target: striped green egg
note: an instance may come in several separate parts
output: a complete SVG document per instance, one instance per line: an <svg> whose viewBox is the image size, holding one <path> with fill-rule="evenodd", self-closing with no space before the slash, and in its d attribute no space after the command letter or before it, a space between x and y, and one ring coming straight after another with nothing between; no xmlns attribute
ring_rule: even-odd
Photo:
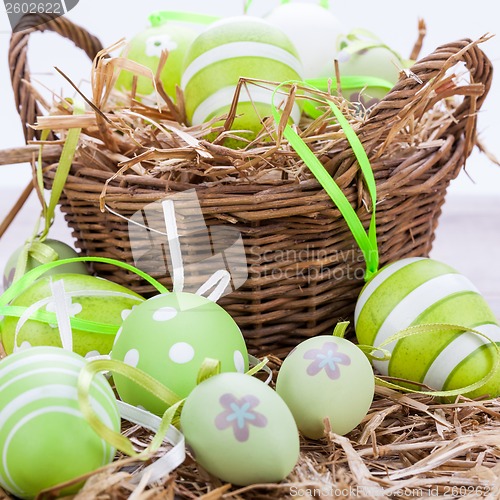
<svg viewBox="0 0 500 500"><path fill-rule="evenodd" d="M283 82L289 80L301 80L302 66L294 46L288 38L280 29L261 19L248 16L225 19L214 23L197 37L192 44L187 54L181 84L184 91L187 119L193 125L199 125L215 117L221 116L229 111L240 77L260 79L276 82ZM271 115L272 90L250 85L248 91L242 88L237 109L237 115L232 128L252 131L245 136L251 140L262 128L261 119ZM300 119L300 108L295 104L291 117L296 124ZM277 97L275 104L279 104Z"/></svg>
<svg viewBox="0 0 500 500"><path fill-rule="evenodd" d="M77 379L86 361L77 354L54 347L35 347L11 355L0 361L0 486L20 498L34 498L40 491L81 476L111 462L115 453L114 449L95 433L80 411L77 396ZM98 376L93 381L90 392L91 404L103 423L116 431L120 431L120 419L115 397L109 384L103 376ZM74 487L64 493L69 494L75 491Z"/></svg>
<svg viewBox="0 0 500 500"><path fill-rule="evenodd" d="M493 313L483 297L470 281L448 265L426 258L407 258L388 265L379 271L364 287L357 302L355 313L356 336L360 344L378 346L395 333L410 326L441 323L457 325L477 330L500 345L500 327ZM375 361L374 365L382 374L426 384L436 390L447 390L458 389L474 383L492 371L495 361L494 349L486 339L470 332L452 331L443 331L412 336L392 343L385 348L392 353L389 361ZM500 373L498 372L484 385L467 395L471 397L486 395L493 397L500 395Z"/></svg>

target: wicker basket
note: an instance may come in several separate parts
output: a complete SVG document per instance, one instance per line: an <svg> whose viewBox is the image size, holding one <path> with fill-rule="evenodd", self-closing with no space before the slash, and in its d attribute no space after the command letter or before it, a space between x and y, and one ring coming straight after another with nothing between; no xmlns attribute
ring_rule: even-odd
<svg viewBox="0 0 500 500"><path fill-rule="evenodd" d="M221 303L242 328L252 353L283 355L304 338L329 333L338 319L350 319L362 284L363 261L345 221L314 178L266 184L239 183L215 187L175 183L143 176L126 174L118 176L107 188L106 203L126 217L167 193L196 187L207 224L228 224L237 228L243 235L251 272L244 286L222 299ZM371 161L378 187L378 237L382 264L409 256L428 256L448 185L458 175L475 143L476 117L490 87L493 66L485 55L471 40L461 40L440 47L412 67L413 76L403 74L393 90L374 108L357 131ZM110 257L133 263L126 222L112 214L99 211L99 200L105 181L113 174L96 164L76 162L67 181L61 207L83 254ZM40 25L42 18L35 16L25 31L13 34L10 49L10 67L15 97L27 141L36 138L36 132L27 126L34 123L39 113L36 94L31 87L27 56L28 39L33 32L51 30L71 40L93 58L101 48L99 40L62 17ZM349 199L366 228L369 223L368 201L355 158L344 138L333 143L320 159ZM387 143L401 140L401 134L411 135L414 124L432 120L436 104L455 95L463 95L463 101L452 109L455 120L437 128L432 140L403 149L396 155L387 153ZM152 291L143 281L123 270L96 264L96 273L146 294ZM470 83L458 89L447 85L445 70L462 60L470 73ZM431 93L421 90L432 80L434 89ZM49 183L55 169L49 168L46 175Z"/></svg>

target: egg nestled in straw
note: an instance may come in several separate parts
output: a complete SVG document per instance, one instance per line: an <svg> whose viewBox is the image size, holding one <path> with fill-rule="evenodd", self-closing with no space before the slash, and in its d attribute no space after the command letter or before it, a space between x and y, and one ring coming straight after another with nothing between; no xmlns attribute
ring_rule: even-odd
<svg viewBox="0 0 500 500"><path fill-rule="evenodd" d="M280 369L276 385L276 391L288 405L302 434L310 439L317 439L324 436L325 428L324 420L328 418L332 432L342 435L348 433L359 424L370 408L374 393L374 375L370 364L365 354L354 344L346 339L334 336L318 336L302 342L288 355Z"/></svg>
<svg viewBox="0 0 500 500"><path fill-rule="evenodd" d="M43 490L93 471L113 461L115 450L93 430L81 412L77 398L77 383L79 374L86 361L76 354L54 347L36 347L31 349L13 354L0 361L0 448L2 452L0 463L0 485L7 491L23 499L32 499ZM106 379L100 375L94 379L90 389L91 404L100 420L108 427L119 433L120 419L114 394ZM68 495L78 490L81 484L62 492Z"/></svg>
<svg viewBox="0 0 500 500"><path fill-rule="evenodd" d="M194 454L196 461L210 473L225 481L238 485L278 482L285 478L292 470L298 460L299 450L299 440L297 428L292 415L284 401L266 384L251 376L235 373L226 373L209 378L196 387L187 399L181 414L181 429Z"/></svg>
<svg viewBox="0 0 500 500"><path fill-rule="evenodd" d="M426 258L407 258L391 264L380 270L364 287L357 302L355 314L356 333L359 343L377 347L390 337L400 331L414 325L450 324L473 328L495 342L500 343L500 328L494 314L476 287L465 277L448 265ZM431 332L404 338L385 347L392 353L389 361L375 361L374 365L382 374L422 383L436 390L448 390L459 389L479 381L493 369L495 361L495 351L486 339L470 332L455 331L437 327ZM496 372L485 385L468 394L469 398L487 395L494 397L500 396L500 372Z"/></svg>
<svg viewBox="0 0 500 500"><path fill-rule="evenodd" d="M212 119L226 114L230 109L240 77L260 79L279 83L290 80L302 80L302 66L294 46L282 31L264 20L249 16L223 19L211 25L195 39L188 51L182 81L185 99L187 118L192 125L199 125ZM273 85L266 88L249 84L247 88L242 88L239 96L235 119L232 126L232 130L246 130L245 134L238 134L249 140L253 139L263 126L262 120L272 114ZM290 117L296 124L300 119L300 109L295 103Z"/></svg>

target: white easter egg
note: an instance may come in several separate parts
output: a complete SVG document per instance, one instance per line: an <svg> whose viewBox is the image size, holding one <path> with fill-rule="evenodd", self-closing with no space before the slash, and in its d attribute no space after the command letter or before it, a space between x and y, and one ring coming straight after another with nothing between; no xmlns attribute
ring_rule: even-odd
<svg viewBox="0 0 500 500"><path fill-rule="evenodd" d="M342 32L342 25L331 12L320 5L297 2L292 2L277 6L265 19L286 33L296 48L303 65L303 78L310 79L324 77L332 74L338 37Z"/></svg>

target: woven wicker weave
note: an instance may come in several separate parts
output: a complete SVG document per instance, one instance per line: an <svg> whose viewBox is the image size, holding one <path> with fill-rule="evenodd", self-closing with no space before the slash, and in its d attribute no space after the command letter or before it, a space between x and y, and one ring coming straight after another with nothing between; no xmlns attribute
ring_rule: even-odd
<svg viewBox="0 0 500 500"><path fill-rule="evenodd" d="M222 299L221 303L242 328L251 351L258 354L271 353L281 356L306 337L330 333L337 320L351 318L356 300L363 283L364 263L344 220L329 198L314 179L291 180L270 184L241 182L218 186L192 185L132 174L117 176L107 189L106 204L126 217L167 193L196 187L207 224L231 224L243 234L251 274L244 286ZM429 254L448 185L458 175L475 142L476 117L491 84L492 65L477 45L469 40L461 40L440 47L411 68L415 76L403 74L394 88L372 111L357 131L372 163L378 187L378 237L382 264L409 256L425 256ZM126 222L112 214L99 212L99 199L104 183L118 169L105 170L97 163L76 161L67 181L61 206L83 254L110 257L133 263ZM27 125L34 123L39 112L36 96L31 89L27 55L28 38L35 31L52 30L73 41L92 58L101 47L99 41L63 17L39 26L40 18L35 17L25 31L13 34L10 50L10 69L17 103L27 141L37 136ZM365 227L369 224L368 202L355 158L345 139L338 139L319 158L353 204ZM433 137L412 145L411 135L416 123L432 122L436 104L458 94L465 96L461 104L450 107L455 119L434 128ZM146 294L152 291L143 281L123 270L96 264L96 273ZM470 82L459 89L439 84L446 81L445 70L461 60L470 72ZM409 146L395 151L390 145L404 136ZM55 169L49 167L47 175L48 183Z"/></svg>

